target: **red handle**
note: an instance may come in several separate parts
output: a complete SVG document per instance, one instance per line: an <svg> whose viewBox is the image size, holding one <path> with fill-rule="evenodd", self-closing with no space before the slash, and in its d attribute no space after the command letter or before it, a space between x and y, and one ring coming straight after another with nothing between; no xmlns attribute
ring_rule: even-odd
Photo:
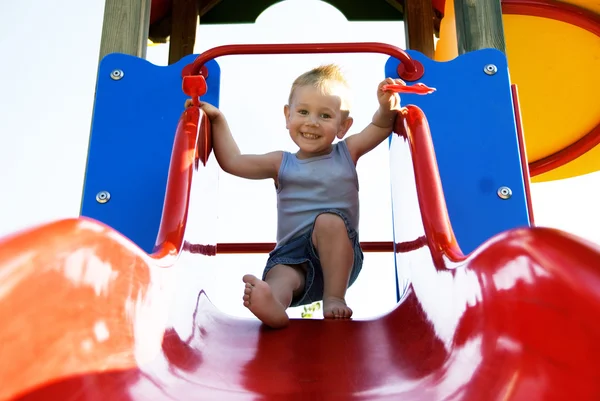
<svg viewBox="0 0 600 401"><path fill-rule="evenodd" d="M350 43L318 43L296 44L241 44L220 46L208 50L198 56L193 63L185 67L182 74L185 75L200 75L202 68L206 62L215 58L227 55L270 54L296 54L319 53L382 53L399 59L400 63L397 70L400 77L407 81L415 81L421 78L424 73L424 66L416 60L412 59L405 51L395 46L383 43L375 42L352 42Z"/></svg>
<svg viewBox="0 0 600 401"><path fill-rule="evenodd" d="M410 86L395 84L391 84L383 85L382 88L385 92L387 90L399 93L408 93L424 95L432 93L436 90L436 88L432 88L422 83L417 83L417 84Z"/></svg>
<svg viewBox="0 0 600 401"><path fill-rule="evenodd" d="M184 93L192 98L193 104L196 107L200 107L199 98L206 93L207 87L204 75L198 75L196 76L187 76L183 77L182 88Z"/></svg>

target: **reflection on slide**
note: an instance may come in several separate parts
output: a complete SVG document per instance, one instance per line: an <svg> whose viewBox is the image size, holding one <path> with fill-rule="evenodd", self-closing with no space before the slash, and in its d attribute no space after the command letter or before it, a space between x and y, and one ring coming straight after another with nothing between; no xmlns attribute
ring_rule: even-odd
<svg viewBox="0 0 600 401"><path fill-rule="evenodd" d="M401 115L393 146L407 146L411 152L419 207L426 239L423 247L396 254L402 258L411 256L409 286L397 306L386 315L370 320L342 321L294 320L288 328L278 331L264 329L256 320L231 318L216 310L203 290L196 293L194 312L173 323L176 312L170 303L173 292L186 290L183 284L174 281L173 271L181 264L192 177L204 167L197 160L208 129L204 116L196 107L185 110L176 135L162 222L155 252L149 256L109 227L85 218L58 221L3 239L0 246L0 400L273 400L277 399L412 400L593 400L600 394L600 322L600 248L568 234L544 228L519 229L500 234L468 256L462 255L449 224L426 120L419 108L410 105Z"/></svg>

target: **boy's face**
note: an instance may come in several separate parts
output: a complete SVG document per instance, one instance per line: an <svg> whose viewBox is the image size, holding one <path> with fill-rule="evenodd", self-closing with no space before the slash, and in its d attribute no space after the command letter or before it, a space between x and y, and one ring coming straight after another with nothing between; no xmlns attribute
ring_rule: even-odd
<svg viewBox="0 0 600 401"><path fill-rule="evenodd" d="M297 153L302 157L309 157L329 153L333 142L336 137L342 139L352 124L352 120L348 115L343 99L343 91L332 86L326 90L308 86L300 86L295 89L290 105L286 105L284 109L286 120L286 126L292 139L301 150Z"/></svg>

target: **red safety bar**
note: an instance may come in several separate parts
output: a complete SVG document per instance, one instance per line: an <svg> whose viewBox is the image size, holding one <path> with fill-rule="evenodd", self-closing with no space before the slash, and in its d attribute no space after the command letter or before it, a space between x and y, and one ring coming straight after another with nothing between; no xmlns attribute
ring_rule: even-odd
<svg viewBox="0 0 600 401"><path fill-rule="evenodd" d="M216 245L192 244L185 241L183 249L188 252L198 254L213 256L217 254L251 254L270 253L275 247L276 243L220 243ZM418 249L427 245L426 237L422 236L414 240L395 244L395 253L401 253L409 252ZM394 244L391 242L361 242L361 247L364 252L394 252Z"/></svg>
<svg viewBox="0 0 600 401"><path fill-rule="evenodd" d="M448 213L433 143L428 123L424 113L420 108L414 105L407 105L403 110L399 111L398 118L396 118L394 132L407 140L411 152L419 205L424 229L424 241L430 249L435 266L439 269L444 269L446 264L445 258L453 262L460 262L466 259L455 238Z"/></svg>
<svg viewBox="0 0 600 401"><path fill-rule="evenodd" d="M216 245L193 244L185 242L184 246L184 250L191 253L207 255L226 254L256 254L269 253L274 249L276 244L268 242L258 243L220 243ZM364 252L394 252L394 246L392 242L361 242L361 247Z"/></svg>
<svg viewBox="0 0 600 401"><path fill-rule="evenodd" d="M219 46L208 50L198 56L194 62L184 67L182 74L184 76L197 75L203 74L201 70L205 63L218 57L229 55L286 54L336 53L382 53L399 59L398 74L401 78L407 81L415 81L421 78L424 73L424 68L421 63L413 59L403 50L395 46L388 44L376 42L351 42L347 43L317 43L295 44L240 44Z"/></svg>

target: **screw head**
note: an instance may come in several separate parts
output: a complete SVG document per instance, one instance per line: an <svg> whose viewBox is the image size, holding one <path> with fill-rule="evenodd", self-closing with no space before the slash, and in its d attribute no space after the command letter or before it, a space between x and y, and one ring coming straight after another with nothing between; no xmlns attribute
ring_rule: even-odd
<svg viewBox="0 0 600 401"><path fill-rule="evenodd" d="M96 201L101 204L103 204L107 203L110 199L111 196L109 192L107 191L100 191L96 196Z"/></svg>
<svg viewBox="0 0 600 401"><path fill-rule="evenodd" d="M118 81L124 77L124 73L122 70L116 69L118 70L113 70L110 75L111 79Z"/></svg>
<svg viewBox="0 0 600 401"><path fill-rule="evenodd" d="M489 64L484 67L484 72L488 75L492 75L496 74L498 70L496 66L493 64Z"/></svg>
<svg viewBox="0 0 600 401"><path fill-rule="evenodd" d="M510 199L512 195L512 191L510 188L506 186L503 186L499 188L497 192L498 197L504 200Z"/></svg>

